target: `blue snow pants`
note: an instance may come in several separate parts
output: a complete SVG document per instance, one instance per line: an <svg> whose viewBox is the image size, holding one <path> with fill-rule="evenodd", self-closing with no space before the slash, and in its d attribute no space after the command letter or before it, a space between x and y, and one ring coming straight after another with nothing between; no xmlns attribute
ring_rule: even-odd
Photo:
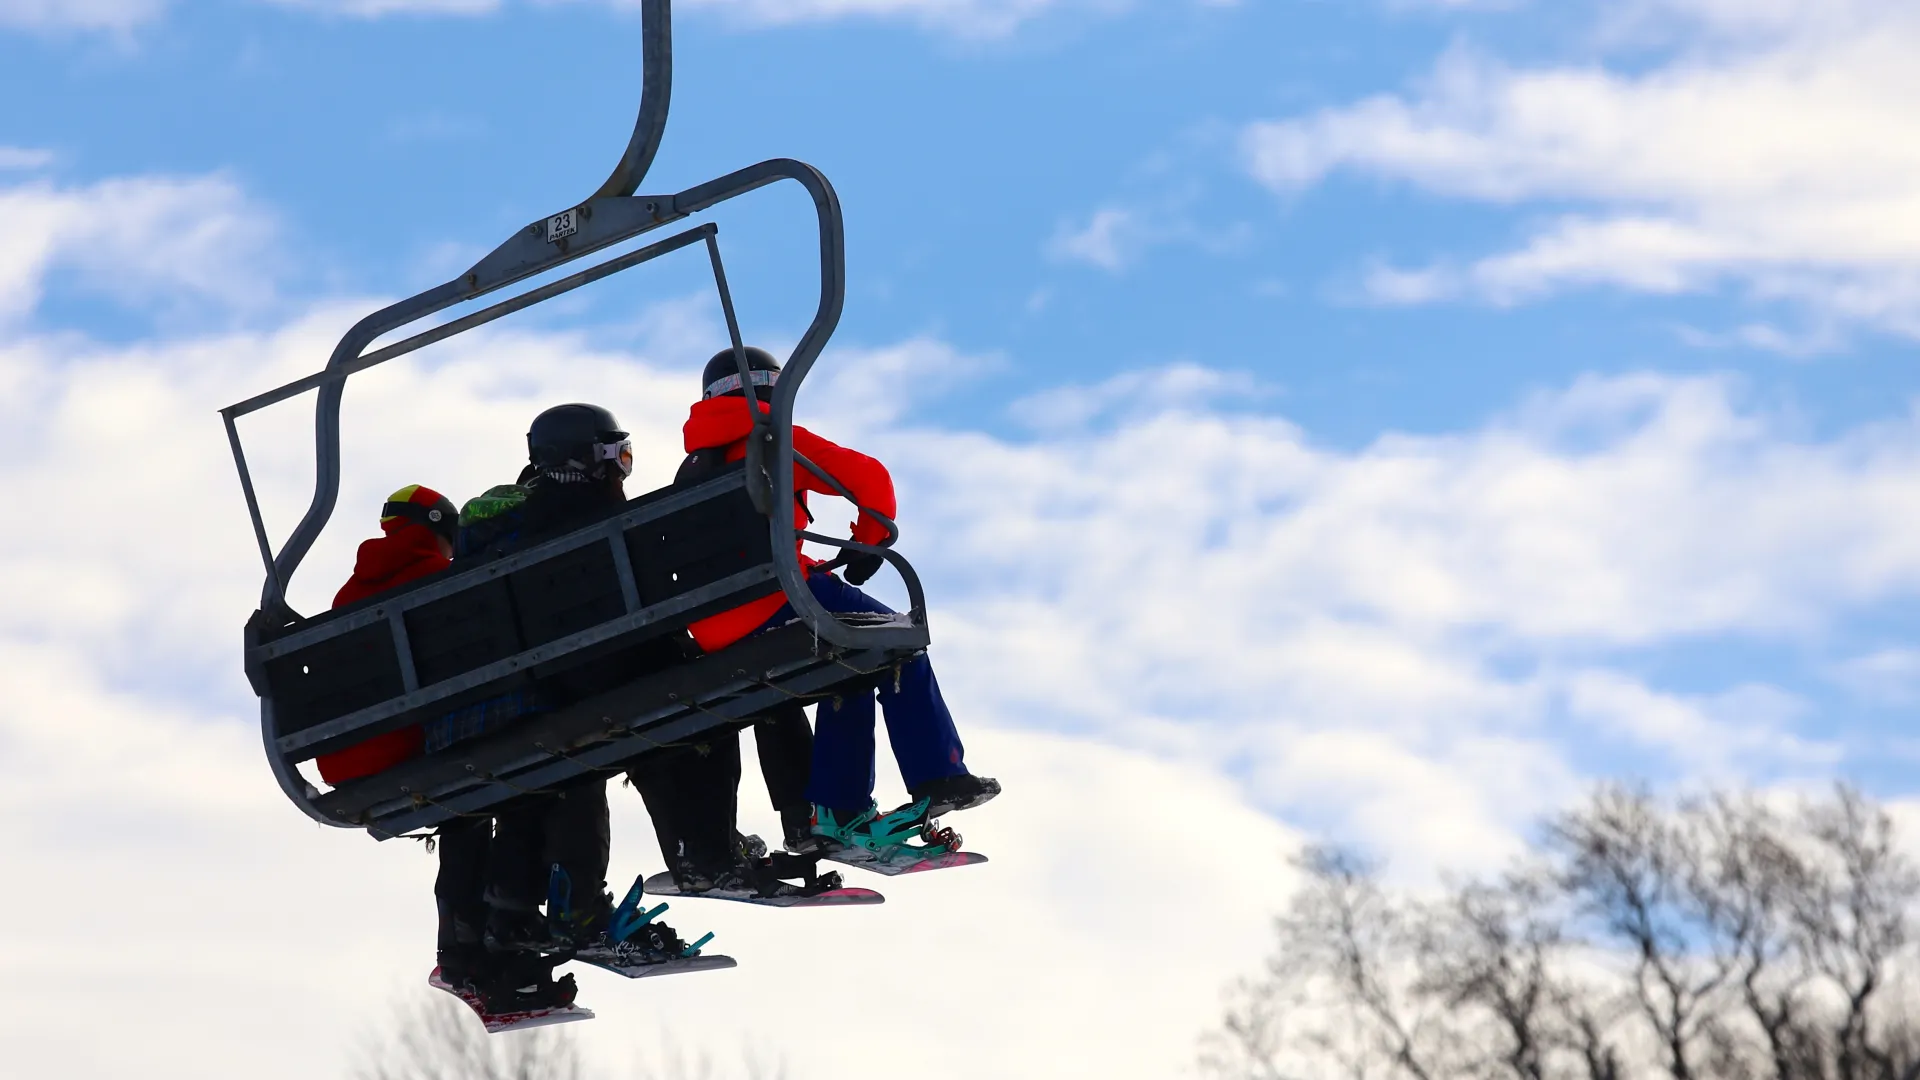
<svg viewBox="0 0 1920 1080"><path fill-rule="evenodd" d="M892 752L909 791L937 779L966 773L963 747L929 661L924 654L904 665L897 681L885 674L878 688L847 691L837 700L822 701L817 711L808 800L841 813L860 813L872 802L875 779L875 697L884 715ZM807 577L811 593L830 612L891 613L891 609L833 574L816 571ZM763 633L796 617L789 603L775 613L761 629Z"/></svg>

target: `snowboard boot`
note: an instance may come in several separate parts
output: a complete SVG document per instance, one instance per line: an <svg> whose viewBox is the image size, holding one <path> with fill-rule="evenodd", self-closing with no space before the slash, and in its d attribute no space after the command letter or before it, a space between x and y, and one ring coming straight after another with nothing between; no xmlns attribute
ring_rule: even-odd
<svg viewBox="0 0 1920 1080"><path fill-rule="evenodd" d="M811 854L818 848L818 838L812 833L813 817L813 806L809 802L780 809L783 837L783 845L788 851L800 854Z"/></svg>
<svg viewBox="0 0 1920 1080"><path fill-rule="evenodd" d="M561 864L555 863L550 868L546 909L546 925L557 951L568 952L602 943L615 916L612 895L596 888L576 897L570 875Z"/></svg>
<svg viewBox="0 0 1920 1080"><path fill-rule="evenodd" d="M484 904L456 906L442 901L439 905L439 918L436 939L436 963L445 982L456 989L476 990L478 983L491 975L497 965L483 943L487 910Z"/></svg>
<svg viewBox="0 0 1920 1080"><path fill-rule="evenodd" d="M555 980L552 976L553 962L524 954L503 965L501 970L478 987L479 996L485 1011L494 1015L564 1009L573 1005L577 994L577 987L572 973Z"/></svg>
<svg viewBox="0 0 1920 1080"><path fill-rule="evenodd" d="M925 800L928 804L927 818L934 819L949 813L978 807L998 795L1003 790L997 780L966 773L936 779L911 790L910 794L914 800Z"/></svg>
<svg viewBox="0 0 1920 1080"><path fill-rule="evenodd" d="M809 896L841 887L839 874L816 874L817 856L794 854L784 851L770 853L760 837L735 834L735 856L729 864L702 865L686 858L677 860L672 872L677 890L681 896L738 899L768 899L785 896Z"/></svg>
<svg viewBox="0 0 1920 1080"><path fill-rule="evenodd" d="M715 889L716 884L729 876L731 868L729 863L699 859L683 854L674 861L671 871L676 889L681 895L694 896L708 893Z"/></svg>
<svg viewBox="0 0 1920 1080"><path fill-rule="evenodd" d="M494 907L490 910L485 928L484 941L486 949L498 953L543 952L555 944L553 930L537 909L521 910Z"/></svg>
<svg viewBox="0 0 1920 1080"><path fill-rule="evenodd" d="M556 942L563 946L577 947L598 941L607 931L612 908L612 897L602 892L594 903L589 903L582 908L564 909L554 912L551 903L548 923Z"/></svg>
<svg viewBox="0 0 1920 1080"><path fill-rule="evenodd" d="M436 960L442 980L456 990L478 991L479 987L499 973L499 965L495 957L479 942L455 944L437 951Z"/></svg>

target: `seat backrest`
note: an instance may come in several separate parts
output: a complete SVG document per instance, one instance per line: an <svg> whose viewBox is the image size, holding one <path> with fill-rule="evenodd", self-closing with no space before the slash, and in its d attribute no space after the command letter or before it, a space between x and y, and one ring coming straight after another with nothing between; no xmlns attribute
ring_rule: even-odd
<svg viewBox="0 0 1920 1080"><path fill-rule="evenodd" d="M250 649L249 672L262 696L270 698L279 739L333 724L288 752L297 761L444 713L460 705L524 686L529 677L555 676L654 639L682 632L690 622L778 591L766 520L753 510L738 469L695 487L655 491L631 500L621 512L539 545L484 563L431 576L359 605L287 627Z"/></svg>
<svg viewBox="0 0 1920 1080"><path fill-rule="evenodd" d="M742 486L732 497L706 500L679 512L626 531L626 538L643 604L657 604L772 560L767 521L755 511ZM740 475L737 466L728 478Z"/></svg>

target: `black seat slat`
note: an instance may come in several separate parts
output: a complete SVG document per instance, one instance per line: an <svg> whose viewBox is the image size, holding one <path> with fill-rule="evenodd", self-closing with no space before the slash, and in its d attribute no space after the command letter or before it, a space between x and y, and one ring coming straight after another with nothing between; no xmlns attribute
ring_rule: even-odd
<svg viewBox="0 0 1920 1080"><path fill-rule="evenodd" d="M324 641L267 662L265 668L282 734L290 734L390 699L404 692L398 657L389 625L376 623Z"/></svg>
<svg viewBox="0 0 1920 1080"><path fill-rule="evenodd" d="M751 567L771 562L770 541L765 519L757 514L743 488L734 488L722 496L702 502L679 513L632 527L625 533L643 604L654 604Z"/></svg>
<svg viewBox="0 0 1920 1080"><path fill-rule="evenodd" d="M468 589L407 611L404 616L419 682L427 686L513 655L528 647L522 636L507 581L495 579L483 581Z"/></svg>
<svg viewBox="0 0 1920 1080"><path fill-rule="evenodd" d="M544 644L621 616L626 610L610 544L597 544L569 551L513 573L507 578L518 614L522 639L527 647Z"/></svg>

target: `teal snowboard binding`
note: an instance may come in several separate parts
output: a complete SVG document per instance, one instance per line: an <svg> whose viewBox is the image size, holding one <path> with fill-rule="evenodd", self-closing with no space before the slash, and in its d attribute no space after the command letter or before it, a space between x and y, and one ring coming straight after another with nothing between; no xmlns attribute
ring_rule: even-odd
<svg viewBox="0 0 1920 1080"><path fill-rule="evenodd" d="M643 879L637 879L621 903L601 917L575 912L571 904L571 881L563 868L555 864L549 877L548 919L557 932L573 941L572 956L581 962L631 978L737 967L737 962L729 956L703 954L700 949L715 937L711 931L689 945L669 926L656 918L668 909L667 903L644 909Z"/></svg>
<svg viewBox="0 0 1920 1080"><path fill-rule="evenodd" d="M831 808L815 805L812 830L816 851L825 859L891 876L986 862L985 856L960 851L962 837L949 827L943 827L928 818L929 801L923 798L882 815L872 802L865 810L844 820Z"/></svg>

